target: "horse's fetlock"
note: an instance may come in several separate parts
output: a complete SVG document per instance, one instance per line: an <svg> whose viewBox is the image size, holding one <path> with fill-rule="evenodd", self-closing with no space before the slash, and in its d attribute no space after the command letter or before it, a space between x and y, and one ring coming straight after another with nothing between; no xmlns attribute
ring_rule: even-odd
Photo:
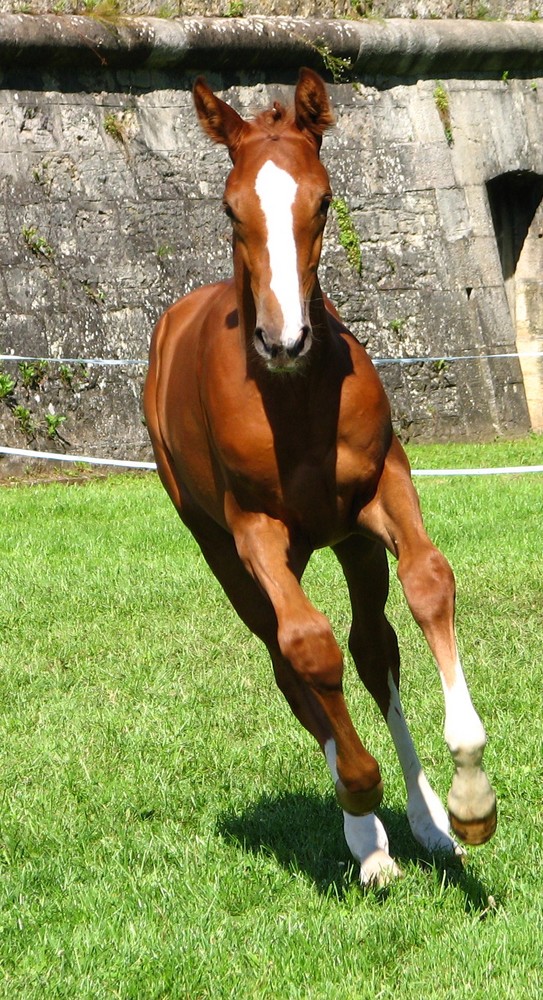
<svg viewBox="0 0 543 1000"><path fill-rule="evenodd" d="M336 797L343 810L347 813L360 816L372 812L381 802L383 795L383 784L377 763L376 761L374 771L365 776L364 787L361 787L361 782L359 778L339 778L335 786Z"/></svg>
<svg viewBox="0 0 543 1000"><path fill-rule="evenodd" d="M455 709L449 705L444 726L444 737L456 767L461 768L472 768L480 765L487 740L483 724L469 701Z"/></svg>
<svg viewBox="0 0 543 1000"><path fill-rule="evenodd" d="M466 770L478 768L481 764L486 743L486 739L476 743L449 748L456 768Z"/></svg>

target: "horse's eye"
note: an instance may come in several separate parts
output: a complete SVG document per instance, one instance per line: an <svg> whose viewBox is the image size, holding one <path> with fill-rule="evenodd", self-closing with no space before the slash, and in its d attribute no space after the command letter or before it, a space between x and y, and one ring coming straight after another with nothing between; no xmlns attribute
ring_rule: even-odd
<svg viewBox="0 0 543 1000"><path fill-rule="evenodd" d="M327 215L332 199L331 195L326 195L321 199L320 210L321 214L325 216Z"/></svg>
<svg viewBox="0 0 543 1000"><path fill-rule="evenodd" d="M230 220L234 221L235 217L234 213L230 205L225 201L224 203L223 201L223 208L226 215Z"/></svg>

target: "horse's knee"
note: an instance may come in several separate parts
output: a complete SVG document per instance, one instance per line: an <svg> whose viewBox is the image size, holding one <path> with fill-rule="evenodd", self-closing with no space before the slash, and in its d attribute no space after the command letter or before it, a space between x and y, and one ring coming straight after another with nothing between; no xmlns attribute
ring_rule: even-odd
<svg viewBox="0 0 543 1000"><path fill-rule="evenodd" d="M303 621L294 621L283 624L278 634L278 640L281 653L290 664L298 676L316 690L337 690L341 688L343 669L343 658L327 618L316 611L313 615L305 617Z"/></svg>
<svg viewBox="0 0 543 1000"><path fill-rule="evenodd" d="M424 629L442 619L451 617L454 613L455 595L455 581L451 567L440 551L429 543L428 548L403 560L400 556L398 567L398 575L412 613L419 626Z"/></svg>

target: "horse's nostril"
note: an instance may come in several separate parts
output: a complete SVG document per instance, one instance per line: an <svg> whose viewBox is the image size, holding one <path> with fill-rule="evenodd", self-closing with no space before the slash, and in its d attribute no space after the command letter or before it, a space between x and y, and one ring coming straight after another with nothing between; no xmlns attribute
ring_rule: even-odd
<svg viewBox="0 0 543 1000"><path fill-rule="evenodd" d="M264 330L262 327L256 327L254 333L254 338L257 348L260 353L273 357L275 357L277 350L274 346L270 344Z"/></svg>
<svg viewBox="0 0 543 1000"><path fill-rule="evenodd" d="M308 337L311 331L309 325L304 325L297 341L287 351L288 356L294 359L300 355L306 343Z"/></svg>
<svg viewBox="0 0 543 1000"><path fill-rule="evenodd" d="M288 347L270 337L264 328L259 326L254 329L254 342L256 349L260 355L265 357L270 360L276 361L281 358L288 359L292 361L296 360L304 351L308 346L308 340L311 334L311 327L305 324L301 329L298 338L295 343Z"/></svg>

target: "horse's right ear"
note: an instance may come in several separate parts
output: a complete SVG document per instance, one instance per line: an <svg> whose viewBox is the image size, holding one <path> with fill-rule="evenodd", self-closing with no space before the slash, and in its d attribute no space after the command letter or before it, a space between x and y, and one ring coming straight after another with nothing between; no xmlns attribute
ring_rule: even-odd
<svg viewBox="0 0 543 1000"><path fill-rule="evenodd" d="M295 106L296 124L301 131L308 133L314 140L319 150L323 134L328 129L333 126L335 121L325 84L321 77L314 71L306 67L301 67L295 94Z"/></svg>
<svg viewBox="0 0 543 1000"><path fill-rule="evenodd" d="M217 97L209 87L203 77L198 77L194 83L193 92L193 97L196 110L200 123L204 130L213 141L227 146L233 160L241 139L248 125L234 109Z"/></svg>

